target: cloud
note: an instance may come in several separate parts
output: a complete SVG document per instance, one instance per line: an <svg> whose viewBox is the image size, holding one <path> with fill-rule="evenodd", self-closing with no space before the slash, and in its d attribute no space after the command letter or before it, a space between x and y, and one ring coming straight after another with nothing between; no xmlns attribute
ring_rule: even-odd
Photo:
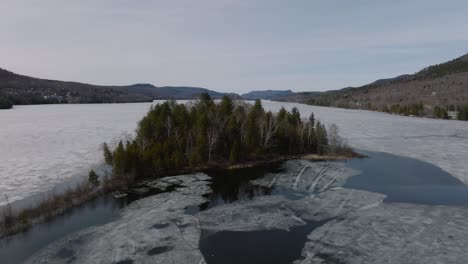
<svg viewBox="0 0 468 264"><path fill-rule="evenodd" d="M0 34L5 37L0 43L1 67L25 74L49 78L80 81L102 84L125 84L139 82L149 82L159 85L185 85L202 86L223 91L244 92L251 89L326 90L367 83L376 79L416 71L425 66L453 58L467 52L468 37L466 33L468 4L463 1L436 1L297 1L293 2L275 1L135 1L115 0L109 1L7 0L0 3Z"/></svg>

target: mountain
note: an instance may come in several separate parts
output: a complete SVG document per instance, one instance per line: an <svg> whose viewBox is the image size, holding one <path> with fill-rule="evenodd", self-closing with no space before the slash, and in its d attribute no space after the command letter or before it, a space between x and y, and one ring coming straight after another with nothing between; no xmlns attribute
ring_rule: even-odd
<svg viewBox="0 0 468 264"><path fill-rule="evenodd" d="M302 102L303 97L304 98L307 98L315 96L317 96L323 93L324 92L296 92L288 95L286 95L272 99L272 100L279 101L285 101Z"/></svg>
<svg viewBox="0 0 468 264"><path fill-rule="evenodd" d="M381 85L387 83L396 81L405 79L406 78L410 76L411 75L405 74L403 75L397 76L397 77L382 79L377 80L371 83L370 85ZM348 88L354 88L352 87L345 87Z"/></svg>
<svg viewBox="0 0 468 264"><path fill-rule="evenodd" d="M204 88L195 87L177 86L169 86L157 87L151 84L136 84L131 86L118 87L117 90L122 91L128 93L134 93L150 97L154 99L190 99L197 98L200 94L204 93L208 93L213 99L218 99L225 95L236 98L240 96L233 93L222 93L214 91Z"/></svg>
<svg viewBox="0 0 468 264"><path fill-rule="evenodd" d="M119 91L115 86L101 86L75 82L70 82L42 79L16 74L0 68L0 96L6 97L15 104L32 104L55 103L113 103L136 102L147 102L152 100L152 98L142 95L134 93L132 94Z"/></svg>
<svg viewBox="0 0 468 264"><path fill-rule="evenodd" d="M17 74L0 68L0 108L9 108L13 104L36 104L59 103L116 103L139 102L149 102L155 99L192 99L196 98L202 93L207 92L214 98L220 98L225 94L213 91L204 88L190 87L156 87L150 84L139 84L124 86L105 86L82 83L42 79ZM240 97L235 94L226 94L232 97Z"/></svg>
<svg viewBox="0 0 468 264"><path fill-rule="evenodd" d="M417 73L404 75L393 78L378 80L372 83L359 87L350 87L339 90L302 96L294 96L283 98L284 100L317 105L338 107L356 109L362 109L384 111L402 114L440 117L438 111L442 108L442 117L449 110L457 110L468 105L468 54L456 59L443 63L427 67Z"/></svg>
<svg viewBox="0 0 468 264"><path fill-rule="evenodd" d="M295 93L290 90L265 90L263 91L252 91L241 95L242 98L249 100L254 100L258 99L271 100L277 99L282 97L291 96Z"/></svg>

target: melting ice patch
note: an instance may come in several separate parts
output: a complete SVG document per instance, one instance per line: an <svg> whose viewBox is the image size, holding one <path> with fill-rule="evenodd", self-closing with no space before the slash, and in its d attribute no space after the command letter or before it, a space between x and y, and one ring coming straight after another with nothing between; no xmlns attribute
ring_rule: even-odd
<svg viewBox="0 0 468 264"><path fill-rule="evenodd" d="M342 219L330 222L313 231L308 237L308 241L302 252L303 259L293 263L298 264L349 263L447 263L468 263L468 253L466 249L468 245L468 225L466 221L468 217L468 210L464 207L433 206L406 204L382 204L370 209L351 213Z"/></svg>

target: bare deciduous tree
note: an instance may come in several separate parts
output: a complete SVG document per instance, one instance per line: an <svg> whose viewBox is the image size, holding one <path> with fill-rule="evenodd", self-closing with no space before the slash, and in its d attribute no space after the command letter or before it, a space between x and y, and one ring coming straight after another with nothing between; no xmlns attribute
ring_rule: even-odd
<svg viewBox="0 0 468 264"><path fill-rule="evenodd" d="M337 125L335 124L331 124L329 127L328 135L329 139L329 149L331 153L337 153L337 150L341 148L343 145L343 140L339 135L339 130Z"/></svg>
<svg viewBox="0 0 468 264"><path fill-rule="evenodd" d="M167 134L170 138L172 130L173 126L173 120L171 116L169 114L166 119L164 125L165 123L166 131L167 129Z"/></svg>
<svg viewBox="0 0 468 264"><path fill-rule="evenodd" d="M211 161L213 151L217 143L219 136L221 130L224 129L227 119L221 117L219 112L212 113L212 111L209 115L209 121L213 124L207 129L208 151L208 160Z"/></svg>
<svg viewBox="0 0 468 264"><path fill-rule="evenodd" d="M269 147L274 134L277 130L278 126L277 125L277 118L270 112L266 113L266 118L261 119L259 126L260 130L260 139L261 137L262 146L267 147Z"/></svg>

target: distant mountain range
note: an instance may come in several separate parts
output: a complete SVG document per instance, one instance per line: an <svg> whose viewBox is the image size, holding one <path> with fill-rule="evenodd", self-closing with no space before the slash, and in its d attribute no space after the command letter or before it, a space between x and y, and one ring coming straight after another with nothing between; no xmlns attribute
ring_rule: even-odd
<svg viewBox="0 0 468 264"><path fill-rule="evenodd" d="M102 86L83 83L62 81L41 79L17 74L0 68L0 108L8 108L7 102L14 104L37 104L60 103L115 103L138 102L149 102L156 99L192 99L196 98L202 93L206 92L216 99L226 95L233 97L239 97L239 95L231 93L221 93L203 88L193 87L157 87L150 84L137 84L125 86Z"/></svg>
<svg viewBox="0 0 468 264"><path fill-rule="evenodd" d="M343 108L377 110L402 114L443 117L447 111L463 109L468 105L468 54L444 63L427 67L417 73L398 76L394 78L382 79L360 87L349 87L339 90L318 93L314 92L310 93L298 93L280 98L277 100L305 103L315 105L339 107ZM442 113L436 113L442 109Z"/></svg>
<svg viewBox="0 0 468 264"><path fill-rule="evenodd" d="M192 99L197 98L200 94L204 93L208 93L213 99L218 99L225 95L235 98L241 97L237 94L233 93L224 93L218 92L204 88L195 87L177 86L169 86L157 87L151 84L133 84L135 85L116 87L115 89L122 92L129 93L135 93L149 97L153 99Z"/></svg>
<svg viewBox="0 0 468 264"><path fill-rule="evenodd" d="M269 100L274 100L283 97L291 96L295 93L290 90L265 90L263 91L252 91L241 95L243 99L252 100L260 99Z"/></svg>
<svg viewBox="0 0 468 264"><path fill-rule="evenodd" d="M401 114L431 116L446 118L449 111L460 110L468 117L468 54L451 61L428 67L414 74L407 74L387 79L382 79L360 87L349 87L338 90L322 92L302 92L296 93L289 90L274 90L254 91L240 95L233 93L223 93L197 87L172 86L158 87L151 84L138 84L123 86L102 86L82 83L40 79L21 75L0 69L0 108L9 108L13 104L71 103L111 103L134 102L147 102L157 99L193 99L206 92L216 99L220 98L225 95L235 98L241 98L249 100L260 99L295 102L325 106L383 111Z"/></svg>

